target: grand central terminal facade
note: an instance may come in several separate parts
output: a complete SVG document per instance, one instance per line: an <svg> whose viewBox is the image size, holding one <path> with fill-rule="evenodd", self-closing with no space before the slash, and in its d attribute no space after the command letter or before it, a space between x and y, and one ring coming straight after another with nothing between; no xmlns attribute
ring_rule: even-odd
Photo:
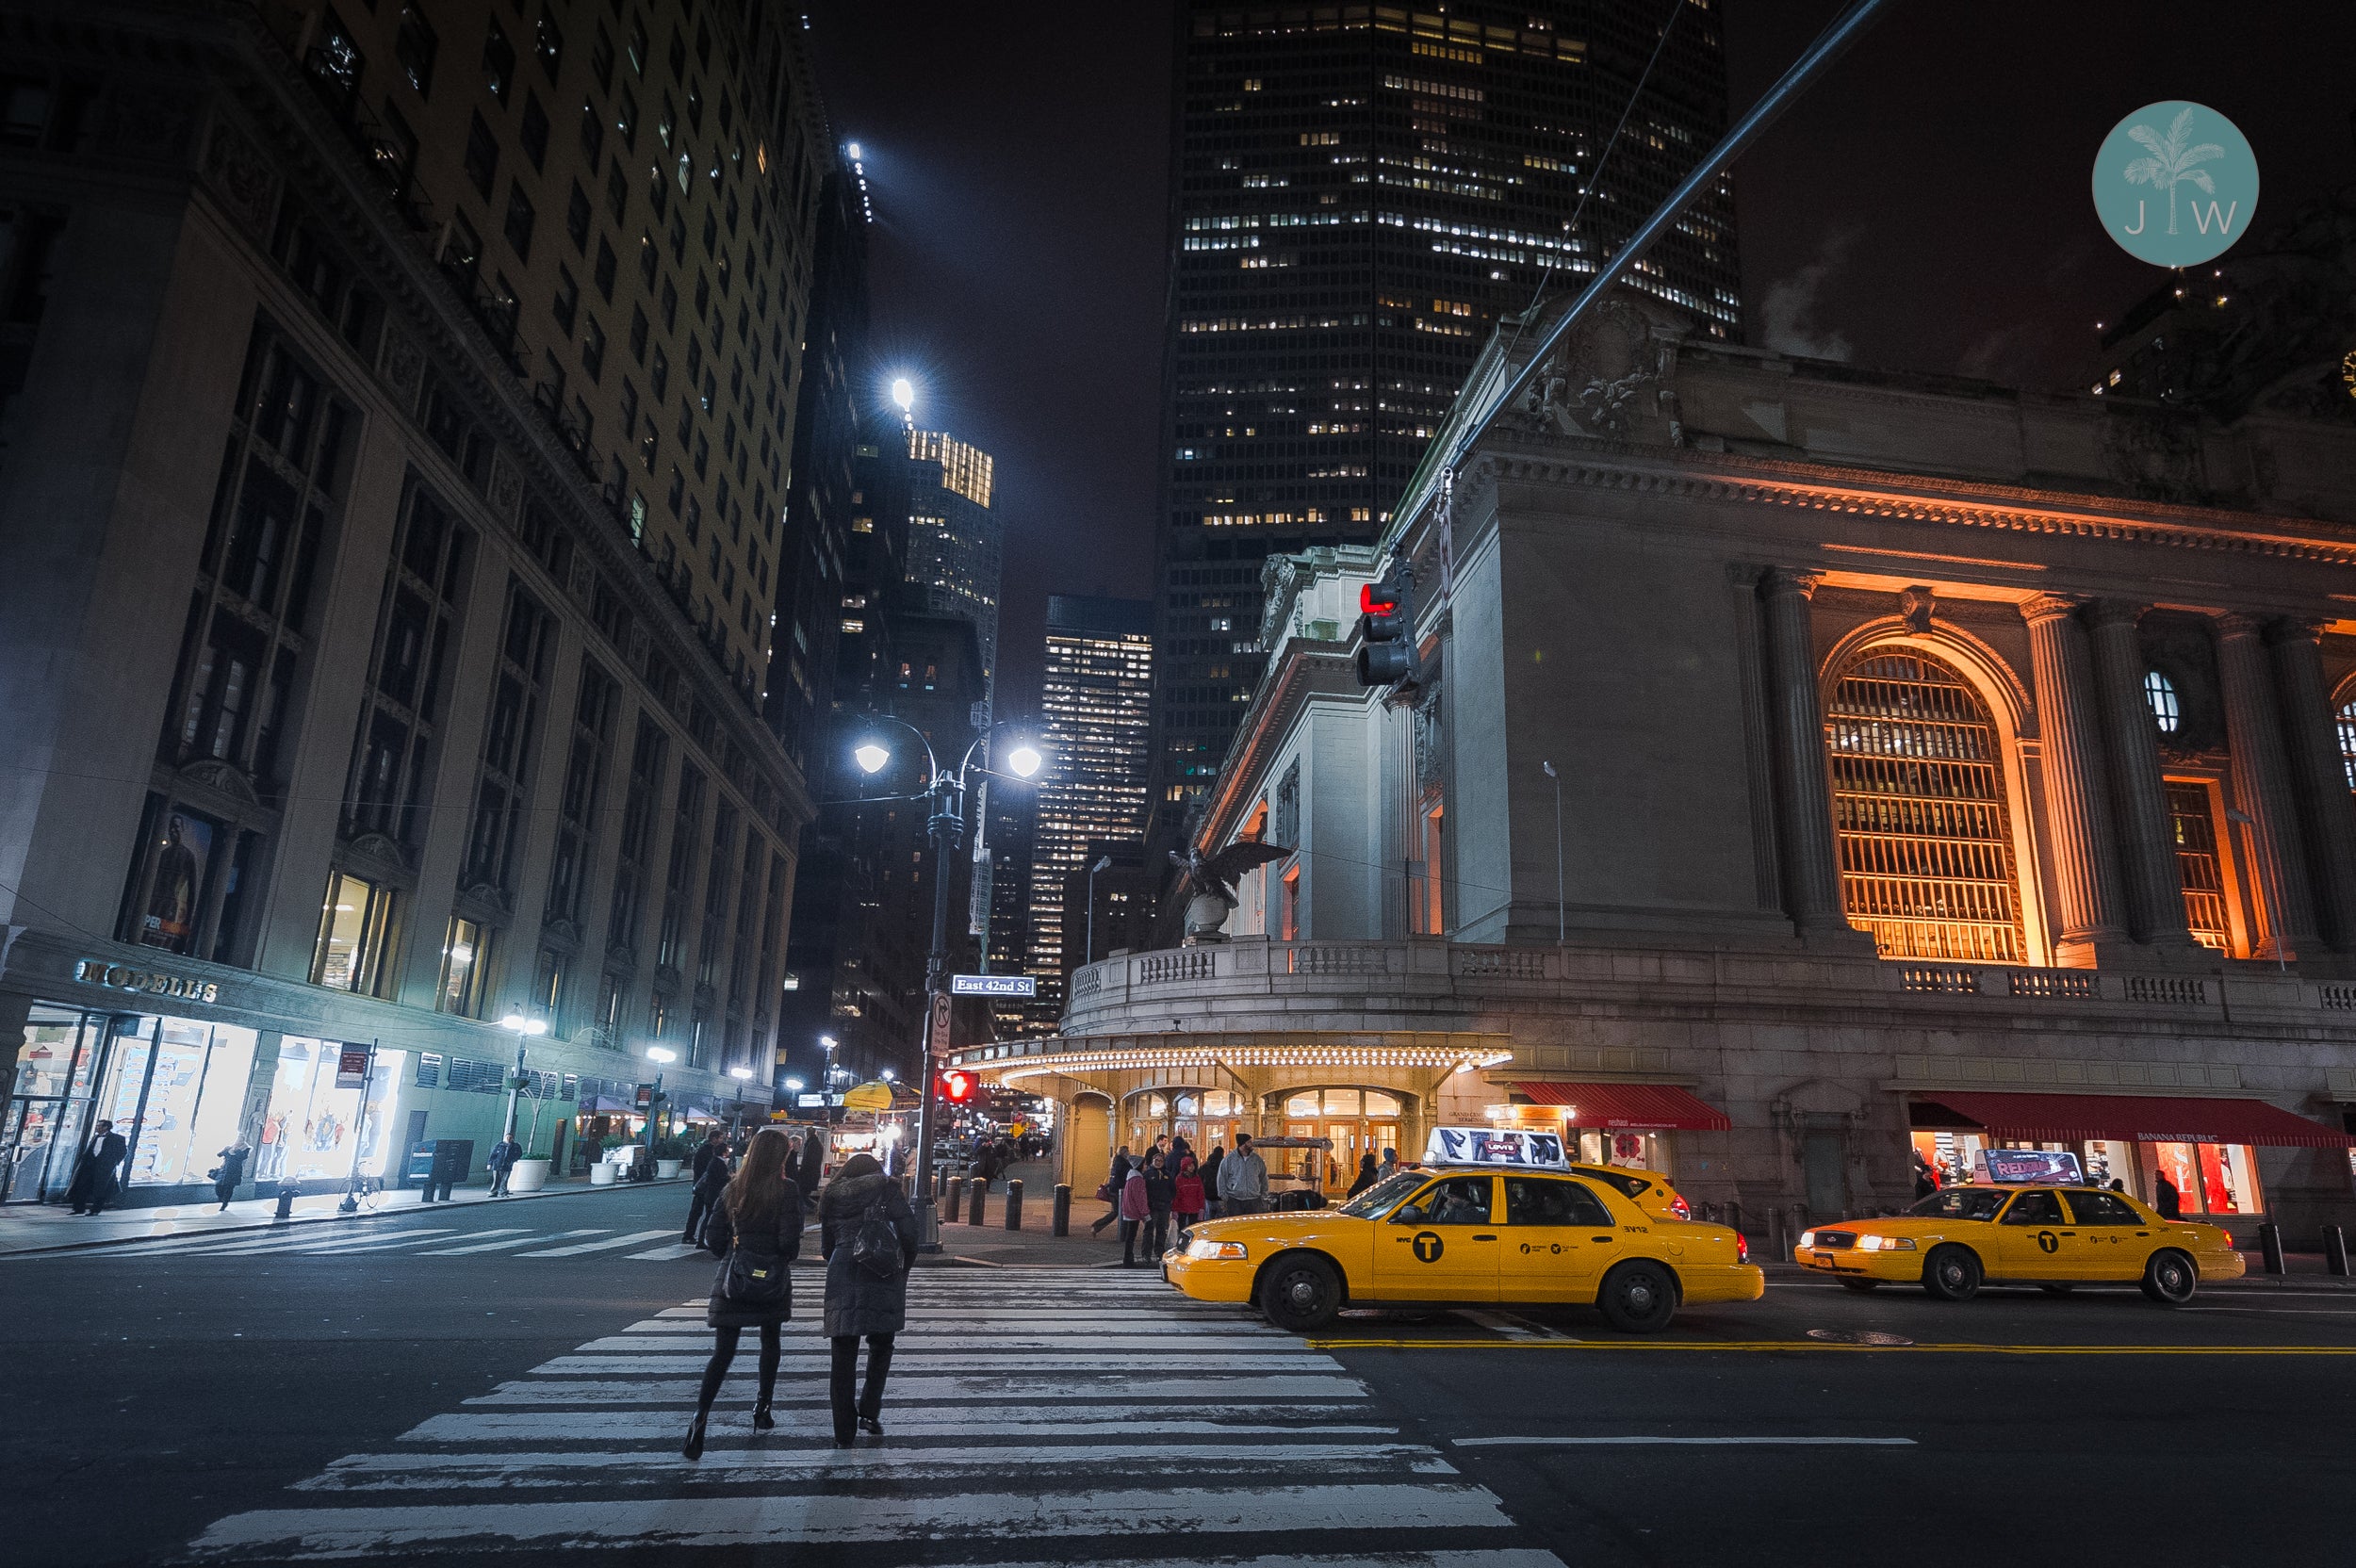
<svg viewBox="0 0 2356 1568"><path fill-rule="evenodd" d="M2242 1237L2270 1219L2298 1246L2356 1211L2356 412L2252 401L2230 419L2162 406L1863 371L1702 340L1656 302L1626 294L1588 318L1454 473L1415 491L1380 548L1319 548L1268 562L1261 641L1269 663L1196 835L1204 855L1247 839L1291 852L1242 878L1225 940L1114 956L1077 971L1059 1034L964 1051L959 1064L1058 1102L1064 1180L1092 1192L1113 1148L1182 1134L1200 1151L1244 1132L1315 1144L1269 1161L1338 1189L1362 1152L1418 1153L1435 1125L1560 1128L1587 1158L1663 1169L1693 1202L1830 1217L1909 1202L1922 1166L1964 1182L2002 1145L2071 1152L2088 1175L2150 1199L2162 1180ZM1390 692L1361 689L1352 669L1359 591L1399 559L1413 563L1415 675ZM1469 384L1519 369L1536 323L1494 342Z"/></svg>

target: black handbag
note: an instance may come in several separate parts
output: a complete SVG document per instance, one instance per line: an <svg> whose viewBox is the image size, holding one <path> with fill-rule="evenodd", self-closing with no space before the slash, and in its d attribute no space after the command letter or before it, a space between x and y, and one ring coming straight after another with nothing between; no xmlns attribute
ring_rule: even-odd
<svg viewBox="0 0 2356 1568"><path fill-rule="evenodd" d="M855 1266L876 1279L890 1279L901 1272L905 1258L897 1230L884 1215L884 1202L879 1200L867 1209L851 1242L851 1258Z"/></svg>
<svg viewBox="0 0 2356 1568"><path fill-rule="evenodd" d="M774 1307L788 1301L790 1293L788 1266L792 1251L783 1248L761 1248L751 1246L743 1231L737 1228L721 1274L720 1295L730 1303L749 1307ZM724 1217L717 1210L707 1223L707 1232ZM800 1216L794 1212L789 1217L797 1224ZM781 1223L789 1217L781 1212ZM787 1211L797 1206L788 1203Z"/></svg>

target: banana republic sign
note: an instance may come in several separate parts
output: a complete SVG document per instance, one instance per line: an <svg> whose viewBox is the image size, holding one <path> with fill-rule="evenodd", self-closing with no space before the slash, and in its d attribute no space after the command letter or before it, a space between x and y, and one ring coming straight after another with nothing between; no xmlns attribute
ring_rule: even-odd
<svg viewBox="0 0 2356 1568"><path fill-rule="evenodd" d="M79 983L205 1003L218 1001L218 983L87 958L75 961L74 978Z"/></svg>

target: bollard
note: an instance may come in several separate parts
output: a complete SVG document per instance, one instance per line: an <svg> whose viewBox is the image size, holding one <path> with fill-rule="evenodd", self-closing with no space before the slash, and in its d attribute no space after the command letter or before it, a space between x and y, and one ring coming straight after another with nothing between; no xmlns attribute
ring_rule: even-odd
<svg viewBox="0 0 2356 1568"><path fill-rule="evenodd" d="M951 1177L948 1182L943 1215L945 1221L957 1222L963 1213L963 1177Z"/></svg>
<svg viewBox="0 0 2356 1568"><path fill-rule="evenodd" d="M985 1214L987 1187L977 1180L970 1187L970 1208L968 1223L974 1227L981 1227L987 1222Z"/></svg>
<svg viewBox="0 0 2356 1568"><path fill-rule="evenodd" d="M2264 1270L2267 1275L2281 1276L2287 1272L2279 1225L2268 1223L2258 1226L2260 1246L2264 1262Z"/></svg>
<svg viewBox="0 0 2356 1568"><path fill-rule="evenodd" d="M287 1220L291 1218L293 1203L301 1189L290 1182L278 1187L276 1207L273 1218L277 1220ZM2340 1272L2347 1272L2344 1266Z"/></svg>
<svg viewBox="0 0 2356 1568"><path fill-rule="evenodd" d="M1005 1207L1004 1229L1013 1232L1022 1230L1022 1206L1024 1184L1019 1179L1009 1178L1007 1184Z"/></svg>
<svg viewBox="0 0 2356 1568"><path fill-rule="evenodd" d="M938 1168L933 1174L933 1197L937 1200L944 1197L947 1191L949 1177L945 1168Z"/></svg>
<svg viewBox="0 0 2356 1568"><path fill-rule="evenodd" d="M1055 1237L1067 1237L1070 1233L1070 1215L1072 1200L1072 1186L1068 1184L1056 1184L1054 1188L1051 1233Z"/></svg>
<svg viewBox="0 0 2356 1568"><path fill-rule="evenodd" d="M1789 1261L1792 1250L1787 1241L1784 1212L1779 1206L1769 1210L1769 1252L1774 1261Z"/></svg>
<svg viewBox="0 0 2356 1568"><path fill-rule="evenodd" d="M2348 1278L2350 1273L2348 1254L2345 1232L2339 1225L2326 1226L2323 1232L2323 1249L2327 1272L2334 1277Z"/></svg>
<svg viewBox="0 0 2356 1568"><path fill-rule="evenodd" d="M1725 1206L1725 1224L1739 1233L1742 1232L1742 1209L1739 1200L1728 1200Z"/></svg>

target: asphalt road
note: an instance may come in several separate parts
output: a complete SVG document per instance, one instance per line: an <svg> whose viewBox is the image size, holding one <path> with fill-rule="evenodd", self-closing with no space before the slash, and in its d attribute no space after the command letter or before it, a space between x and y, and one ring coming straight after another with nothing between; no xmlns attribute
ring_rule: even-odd
<svg viewBox="0 0 2356 1568"><path fill-rule="evenodd" d="M2356 1561L2356 1293L2217 1290L2172 1313L2128 1292L1990 1293L1961 1306L1779 1281L1763 1303L1693 1310L1667 1334L1631 1343L1582 1310L1350 1316L1305 1345L1234 1311L1189 1304L1137 1270L924 1269L879 1446L843 1457L826 1447L812 1268L803 1272L776 1433L753 1434L732 1381L705 1460L690 1467L676 1449L707 1340L696 1310L712 1267L667 1246L685 1195L676 1188L409 1214L302 1236L223 1237L0 1261L0 1346L9 1367L0 1491L11 1565L301 1560L548 1561L762 1564L1301 1563L1504 1568L1994 1557L2230 1565Z"/></svg>

